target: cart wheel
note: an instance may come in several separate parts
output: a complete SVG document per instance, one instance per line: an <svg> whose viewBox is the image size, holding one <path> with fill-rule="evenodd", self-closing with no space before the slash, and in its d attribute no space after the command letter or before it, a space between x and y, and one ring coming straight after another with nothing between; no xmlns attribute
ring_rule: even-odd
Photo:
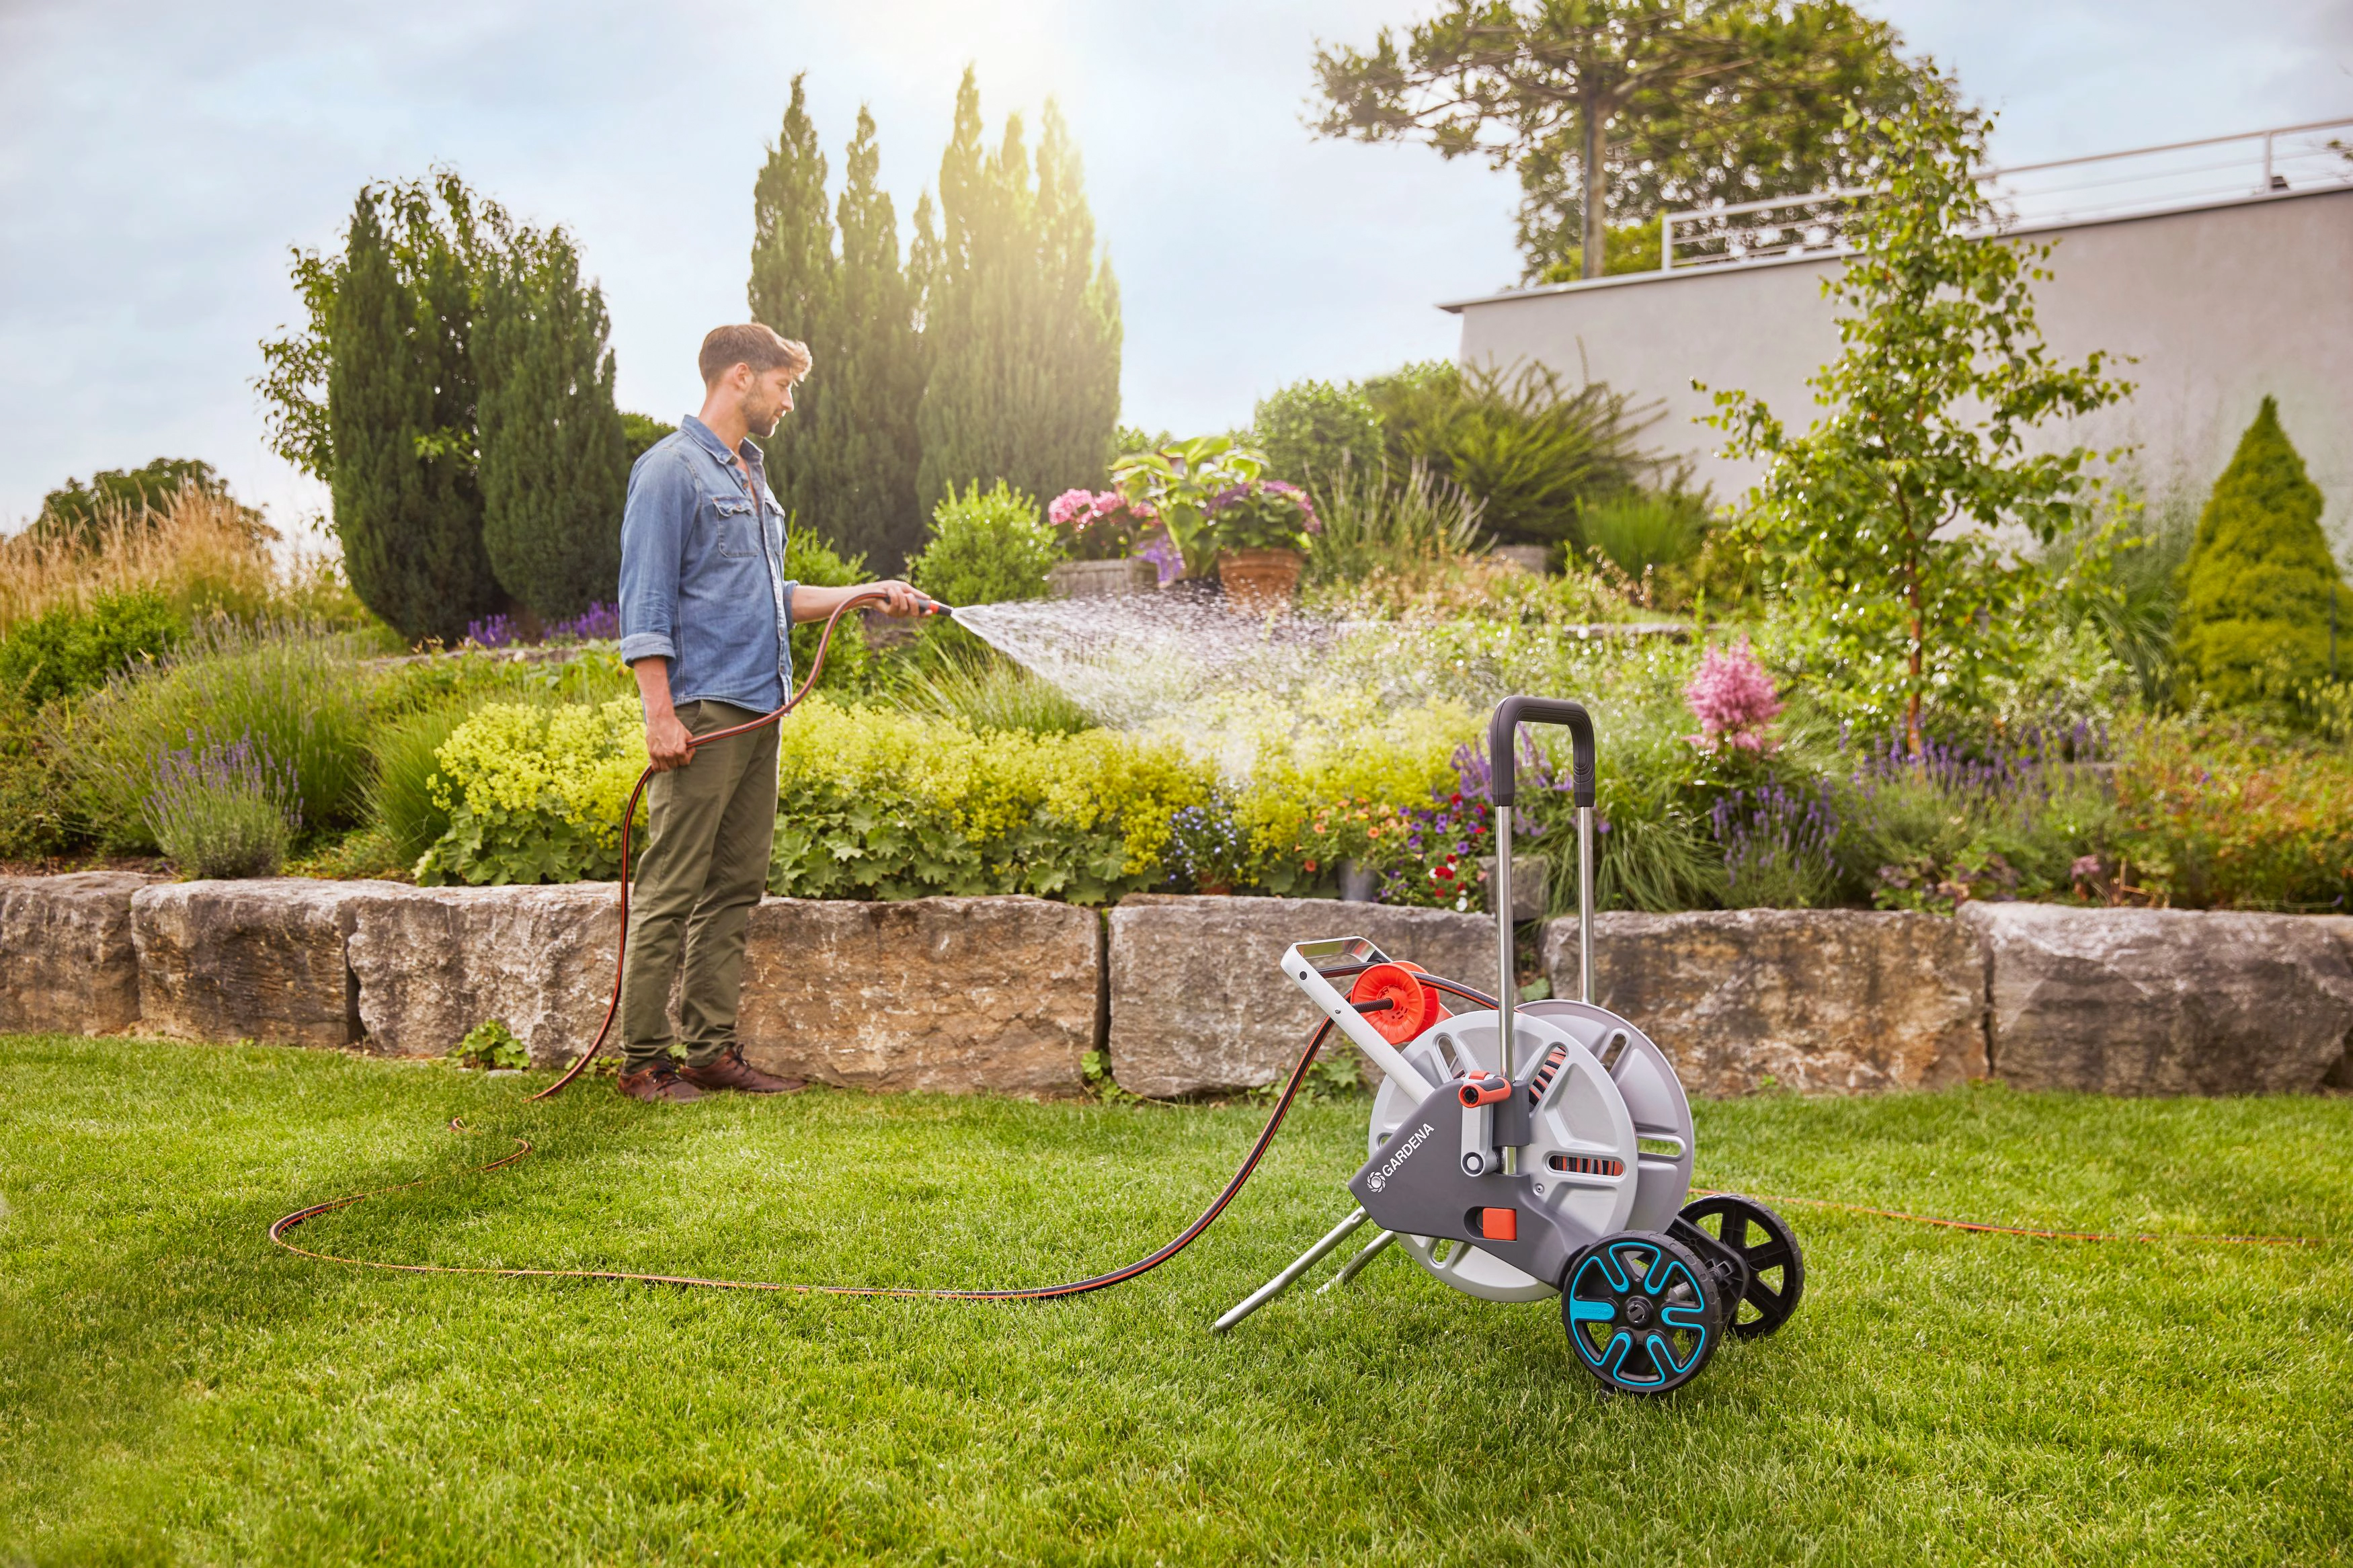
<svg viewBox="0 0 2353 1568"><path fill-rule="evenodd" d="M1565 1271L1561 1311L1569 1340L1582 1365L1607 1387L1628 1393L1652 1394L1668 1392L1694 1377L1712 1356L1719 1339L1724 1306L1710 1273L1689 1248L1663 1235L1648 1232L1622 1232L1601 1238L1575 1256Z"/></svg>
<svg viewBox="0 0 2353 1568"><path fill-rule="evenodd" d="M1718 1194L1694 1200L1683 1208L1680 1217L1741 1254L1749 1265L1749 1286L1741 1301L1733 1304L1726 1326L1733 1335L1747 1340L1773 1333L1794 1313L1803 1294L1805 1277L1802 1251L1790 1227L1776 1212L1757 1201L1736 1194Z"/></svg>

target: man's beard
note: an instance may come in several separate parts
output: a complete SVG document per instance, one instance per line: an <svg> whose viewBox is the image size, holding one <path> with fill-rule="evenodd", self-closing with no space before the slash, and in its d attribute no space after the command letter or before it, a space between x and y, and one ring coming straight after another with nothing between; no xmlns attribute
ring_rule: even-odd
<svg viewBox="0 0 2353 1568"><path fill-rule="evenodd" d="M766 405L747 396L741 406L746 427L750 433L764 439L773 436L786 411L782 405Z"/></svg>

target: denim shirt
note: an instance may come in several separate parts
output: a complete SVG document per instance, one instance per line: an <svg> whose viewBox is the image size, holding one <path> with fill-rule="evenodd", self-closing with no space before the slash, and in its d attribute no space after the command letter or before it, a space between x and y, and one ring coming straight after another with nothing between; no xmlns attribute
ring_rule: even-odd
<svg viewBox="0 0 2353 1568"><path fill-rule="evenodd" d="M793 679L789 637L795 584L785 576L786 517L765 482L762 453L748 438L740 450L751 475L747 484L721 439L699 418L691 416L636 461L628 485L619 582L620 656L628 663L656 657L667 658L673 702L710 699L764 712L780 707Z"/></svg>

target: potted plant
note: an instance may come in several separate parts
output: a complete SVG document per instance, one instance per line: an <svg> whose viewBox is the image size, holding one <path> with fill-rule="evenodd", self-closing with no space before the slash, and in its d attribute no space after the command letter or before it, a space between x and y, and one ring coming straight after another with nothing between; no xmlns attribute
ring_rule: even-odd
<svg viewBox="0 0 2353 1568"><path fill-rule="evenodd" d="M1156 585L1153 563L1135 554L1139 535L1159 521L1148 505L1133 502L1118 489L1093 492L1076 487L1061 494L1049 506L1048 518L1068 558L1049 571L1049 581L1058 596L1068 598L1114 596L1145 591Z"/></svg>
<svg viewBox="0 0 2353 1568"><path fill-rule="evenodd" d="M1296 591L1310 535L1321 531L1321 521L1306 491L1284 481L1251 479L1235 483L1210 498L1205 509L1208 531L1216 546L1218 572L1229 597L1240 605L1261 608L1288 603Z"/></svg>
<svg viewBox="0 0 2353 1568"><path fill-rule="evenodd" d="M1207 437L1154 450L1127 454L1112 466L1113 482L1134 512L1157 521L1137 553L1158 565L1163 585L1178 577L1205 578L1216 571L1219 544L1210 529L1208 513L1211 500L1235 486L1260 479L1267 464L1263 456L1224 437Z"/></svg>

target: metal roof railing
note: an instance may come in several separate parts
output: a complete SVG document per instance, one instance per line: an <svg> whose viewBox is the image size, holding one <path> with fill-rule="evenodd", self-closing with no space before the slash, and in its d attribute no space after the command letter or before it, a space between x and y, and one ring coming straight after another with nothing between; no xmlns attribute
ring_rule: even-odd
<svg viewBox="0 0 2353 1568"><path fill-rule="evenodd" d="M2353 186L2353 117L1985 171L1979 177L1997 213L1996 231L2151 215L2279 194ZM1662 219L1661 271L1672 271L1843 251L1842 220L1854 205L1876 194L1871 188L1834 188L1797 195L1666 213Z"/></svg>

